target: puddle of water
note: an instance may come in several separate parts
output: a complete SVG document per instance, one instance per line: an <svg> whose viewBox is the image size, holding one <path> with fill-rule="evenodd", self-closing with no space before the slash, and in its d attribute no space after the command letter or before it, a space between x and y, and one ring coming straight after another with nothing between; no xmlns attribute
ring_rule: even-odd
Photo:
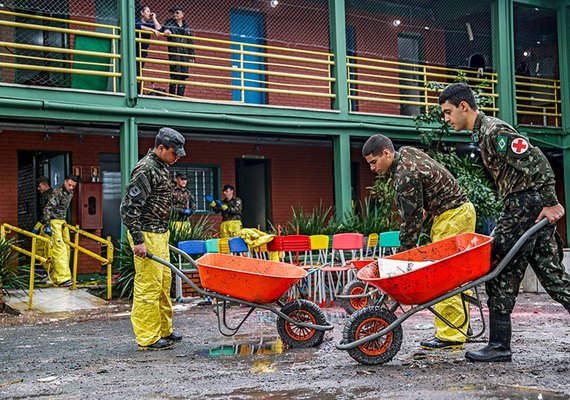
<svg viewBox="0 0 570 400"><path fill-rule="evenodd" d="M283 343L279 337L262 337L253 341L250 339L246 342L239 342L232 344L223 344L198 352L199 355L212 357L216 357L232 355L239 355L243 356L254 355L260 355L281 354L283 351Z"/></svg>
<svg viewBox="0 0 570 400"><path fill-rule="evenodd" d="M466 386L450 388L448 390L467 391L475 391L481 399L506 400L569 400L568 396L562 393L548 390L541 388L536 388L530 387L501 385L491 386L481 386L474 385L470 386Z"/></svg>

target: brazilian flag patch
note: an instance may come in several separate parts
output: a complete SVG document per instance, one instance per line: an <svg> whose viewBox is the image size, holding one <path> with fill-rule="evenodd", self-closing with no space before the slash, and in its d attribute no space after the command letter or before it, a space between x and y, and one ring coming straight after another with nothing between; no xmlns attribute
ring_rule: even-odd
<svg viewBox="0 0 570 400"><path fill-rule="evenodd" d="M506 152L508 147L507 148L508 138L507 136L498 136L497 141L497 148L498 152Z"/></svg>

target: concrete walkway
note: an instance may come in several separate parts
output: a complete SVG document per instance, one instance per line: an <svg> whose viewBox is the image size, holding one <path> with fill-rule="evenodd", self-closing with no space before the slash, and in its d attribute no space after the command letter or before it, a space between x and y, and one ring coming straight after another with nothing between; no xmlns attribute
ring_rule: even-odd
<svg viewBox="0 0 570 400"><path fill-rule="evenodd" d="M73 291L69 288L55 287L50 287L46 288L38 288L33 291L33 298L32 311L36 312L45 313L61 312L94 309L107 306L108 302L98 297L91 294L85 289L79 288ZM8 294L5 298L5 303L16 310L23 312L28 311L28 291L16 290L9 290Z"/></svg>

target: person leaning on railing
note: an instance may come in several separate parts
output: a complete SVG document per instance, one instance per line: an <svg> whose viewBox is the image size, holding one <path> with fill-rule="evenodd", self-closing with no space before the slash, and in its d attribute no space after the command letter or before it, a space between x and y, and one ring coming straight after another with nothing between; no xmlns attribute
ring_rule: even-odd
<svg viewBox="0 0 570 400"><path fill-rule="evenodd" d="M154 35L158 35L162 32L165 36L169 36L171 32L163 27L158 21L155 13L152 13L149 6L141 6L139 9L138 14L135 20L135 29L138 31L146 31L154 33ZM145 43L137 42L137 57L140 58L146 59L148 54L146 50L150 47L150 43ZM151 33L142 32L138 32L138 39L145 39L147 40L151 38ZM141 75L141 71L144 66L144 61L136 62L137 77ZM140 82L138 85L138 91L140 94Z"/></svg>
<svg viewBox="0 0 570 400"><path fill-rule="evenodd" d="M185 81L188 77L188 72L189 68L188 63L193 63L195 51L191 48L183 46L177 46L173 44L191 45L193 42L191 38L192 34L188 24L184 18L184 11L179 7L174 7L169 10L174 16L164 22L164 28L176 36L169 36L167 39L170 44L168 48L169 56L169 60L179 63L184 63L184 65L170 65L170 80ZM184 96L185 89L186 85L182 84L172 83L169 86L169 93L179 96Z"/></svg>

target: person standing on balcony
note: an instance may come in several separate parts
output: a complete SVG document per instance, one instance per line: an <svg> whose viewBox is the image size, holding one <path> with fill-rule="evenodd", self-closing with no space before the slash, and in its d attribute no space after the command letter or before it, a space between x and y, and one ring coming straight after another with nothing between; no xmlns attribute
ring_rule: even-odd
<svg viewBox="0 0 570 400"><path fill-rule="evenodd" d="M187 187L187 182L188 182L186 174L182 173L177 173L175 180L176 184L172 192L172 202L176 220L187 222L196 209L195 199Z"/></svg>
<svg viewBox="0 0 570 400"><path fill-rule="evenodd" d="M157 18L155 13L151 11L149 6L141 6L135 19L135 29L138 31L142 30L146 32L137 32L137 38L147 40L151 39L151 33L158 36L162 31L166 37L170 35L170 31L162 27ZM147 43L137 42L137 58L141 58L146 59L148 54L147 51L151 44ZM145 63L144 61L136 62L136 67L137 77L140 77L142 69ZM142 87L139 81L137 84L138 89L137 92L140 93Z"/></svg>
<svg viewBox="0 0 570 400"><path fill-rule="evenodd" d="M185 140L184 136L174 129L162 127L156 136L154 148L149 150L147 155L140 160L132 171L130 183L126 187L120 208L121 220L128 230L128 239L133 250L135 270L133 301L131 320L139 350L162 350L171 348L173 342L182 340L182 336L172 330L172 305L170 294L172 276L169 268L147 258L147 252L168 261L170 257L169 248L169 219L172 207L172 187L168 167L186 155L184 148Z"/></svg>
<svg viewBox="0 0 570 400"><path fill-rule="evenodd" d="M216 213L221 213L222 217L222 222L220 228L220 238L230 238L239 236L242 226L241 215L242 217L242 200L235 196L235 186L227 184L223 187L224 201L214 200L212 194L204 196L207 202Z"/></svg>
<svg viewBox="0 0 570 400"><path fill-rule="evenodd" d="M168 48L169 56L169 60L178 64L170 64L170 80L183 81L188 79L189 63L194 63L195 60L193 56L195 54L195 50L186 46L194 44L191 38L193 35L188 24L184 18L184 12L181 7L174 7L169 10L174 16L164 22L164 28L170 31L174 36L170 35L167 39L170 44ZM169 93L173 95L184 96L186 85L178 83L170 83L169 88Z"/></svg>
<svg viewBox="0 0 570 400"><path fill-rule="evenodd" d="M474 207L449 171L442 165L420 150L409 146L401 147L397 153L390 139L382 135L374 135L367 140L362 149L362 155L369 164L372 172L389 175L395 187L395 200L398 205L402 222L400 226L400 252L416 247L423 223L429 218L433 219L430 235L431 240L435 242L457 234L475 232L476 214ZM436 315L435 320L436 331L435 337L421 342L421 347L429 350L463 348L469 325L469 313L464 313L464 303L460 294L435 304L435 311L460 329L451 328ZM472 294L469 290L465 294Z"/></svg>
<svg viewBox="0 0 570 400"><path fill-rule="evenodd" d="M54 285L63 286L67 287L72 285L71 276L69 265L70 259L70 250L69 245L64 242L69 240L69 235L67 231L64 232L63 226L66 222L67 212L73 197L73 192L79 180L78 176L70 174L66 177L62 186L54 190L48 199L43 211L44 234L51 237L52 243L52 256L51 263L48 269L49 278Z"/></svg>
<svg viewBox="0 0 570 400"><path fill-rule="evenodd" d="M499 362L512 360L511 343L512 330L511 316L525 271L530 264L542 285L551 297L560 303L570 312L570 277L563 265L563 244L554 223L563 217L566 212L556 197L554 173L548 161L539 148L532 145L526 137L520 134L507 123L497 118L487 116L478 109L473 91L466 83L451 84L438 96L445 122L450 124L455 131L468 130L472 132L472 139L479 144L483 164L493 178L504 203L504 210L497 223L492 250L492 265L496 266L526 231L543 218L547 218L551 223L529 238L522 249L496 278L486 282L486 292L488 296L489 320L489 344L480 350L466 352L466 359L476 362Z"/></svg>

